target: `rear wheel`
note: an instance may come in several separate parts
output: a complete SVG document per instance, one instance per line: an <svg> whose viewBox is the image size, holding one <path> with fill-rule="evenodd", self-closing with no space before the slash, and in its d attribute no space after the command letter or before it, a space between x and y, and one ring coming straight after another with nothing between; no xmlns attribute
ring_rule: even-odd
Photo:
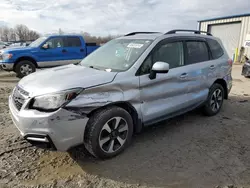
<svg viewBox="0 0 250 188"><path fill-rule="evenodd" d="M125 110L119 107L110 107L97 112L90 119L87 125L85 133L85 146L88 151L94 156L100 158L110 158L115 156L121 153L130 143L132 139L133 129L133 122L131 117L129 113Z"/></svg>
<svg viewBox="0 0 250 188"><path fill-rule="evenodd" d="M18 62L16 66L15 67L15 71L14 69L15 73L16 71L17 77L21 78L30 74L36 71L36 66L32 62L27 60L23 60L23 61Z"/></svg>
<svg viewBox="0 0 250 188"><path fill-rule="evenodd" d="M210 116L216 115L220 110L222 106L224 98L224 89L221 84L215 83L215 85L214 83L210 89L209 93L208 98L204 107L203 106L203 111L205 115Z"/></svg>

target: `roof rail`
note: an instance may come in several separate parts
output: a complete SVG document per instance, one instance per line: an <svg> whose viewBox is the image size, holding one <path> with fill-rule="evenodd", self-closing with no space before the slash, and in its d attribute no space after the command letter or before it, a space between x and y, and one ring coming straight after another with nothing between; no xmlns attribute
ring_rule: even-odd
<svg viewBox="0 0 250 188"><path fill-rule="evenodd" d="M188 30L182 29L178 29L176 30L172 30L164 34L175 34L177 32L193 32L195 34L199 34L204 33L210 36L212 36L212 34L208 32L196 30Z"/></svg>
<svg viewBox="0 0 250 188"><path fill-rule="evenodd" d="M129 36L139 34L148 34L161 33L159 32L133 32L129 33L123 36Z"/></svg>

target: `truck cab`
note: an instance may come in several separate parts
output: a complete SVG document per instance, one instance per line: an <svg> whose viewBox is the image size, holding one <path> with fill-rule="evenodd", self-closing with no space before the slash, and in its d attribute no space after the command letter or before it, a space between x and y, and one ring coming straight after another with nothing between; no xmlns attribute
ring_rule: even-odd
<svg viewBox="0 0 250 188"><path fill-rule="evenodd" d="M12 71L16 72L18 77L23 77L31 73L35 72L37 68L46 68L78 63L89 54L99 47L95 44L91 43L90 45L84 41L84 38L80 35L53 35L51 36L46 36L38 38L37 40L31 43L28 47L8 49L2 50L0 56L0 63L3 69L7 71Z"/></svg>

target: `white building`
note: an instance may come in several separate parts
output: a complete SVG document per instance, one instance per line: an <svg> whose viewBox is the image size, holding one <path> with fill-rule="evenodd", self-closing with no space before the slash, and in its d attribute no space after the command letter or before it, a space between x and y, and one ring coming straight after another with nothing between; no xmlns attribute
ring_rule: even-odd
<svg viewBox="0 0 250 188"><path fill-rule="evenodd" d="M210 32L212 35L221 39L227 51L229 56L235 60L233 61L237 61L240 59L239 55L241 54L240 52L243 46L245 49L244 54L246 54L249 58L250 56L250 13L246 14L244 14L231 16L214 18L210 19L202 20L198 21L198 27L200 31L203 31Z"/></svg>

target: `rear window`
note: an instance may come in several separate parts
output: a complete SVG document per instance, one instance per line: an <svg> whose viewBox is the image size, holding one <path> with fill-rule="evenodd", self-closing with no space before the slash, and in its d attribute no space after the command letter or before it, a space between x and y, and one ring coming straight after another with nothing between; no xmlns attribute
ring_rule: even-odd
<svg viewBox="0 0 250 188"><path fill-rule="evenodd" d="M67 47L80 47L81 46L81 42L79 38L80 37L66 37L64 40L64 46Z"/></svg>
<svg viewBox="0 0 250 188"><path fill-rule="evenodd" d="M187 41L186 43L187 49L186 56L186 60L185 64L187 64L187 65L201 62L208 61L209 59L209 55L206 43L201 41Z"/></svg>
<svg viewBox="0 0 250 188"><path fill-rule="evenodd" d="M216 40L211 39L207 39L208 44L212 54L213 59L217 59L219 58L224 54L223 50L220 45Z"/></svg>

